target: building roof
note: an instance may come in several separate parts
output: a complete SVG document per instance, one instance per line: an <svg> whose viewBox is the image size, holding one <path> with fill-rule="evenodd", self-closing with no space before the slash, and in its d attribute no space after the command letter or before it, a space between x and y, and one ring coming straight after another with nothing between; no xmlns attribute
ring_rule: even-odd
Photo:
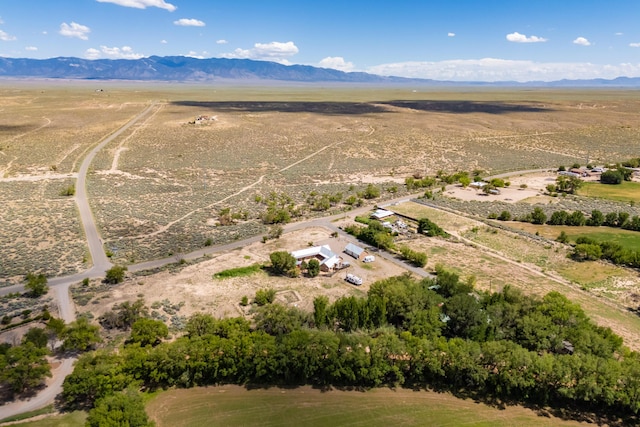
<svg viewBox="0 0 640 427"><path fill-rule="evenodd" d="M347 253L352 254L357 257L356 258L360 256L365 250L365 249L358 246L352 243L348 243L344 250Z"/></svg>
<svg viewBox="0 0 640 427"><path fill-rule="evenodd" d="M304 258L315 257L317 256L321 258L320 265L325 265L329 268L332 269L340 263L341 259L338 255L334 253L328 245L324 245L320 246L316 246L303 249L296 251L291 252L291 255L299 261Z"/></svg>
<svg viewBox="0 0 640 427"><path fill-rule="evenodd" d="M385 218L393 215L395 214L391 211L383 209L378 209L373 213L372 212L371 217L378 219Z"/></svg>

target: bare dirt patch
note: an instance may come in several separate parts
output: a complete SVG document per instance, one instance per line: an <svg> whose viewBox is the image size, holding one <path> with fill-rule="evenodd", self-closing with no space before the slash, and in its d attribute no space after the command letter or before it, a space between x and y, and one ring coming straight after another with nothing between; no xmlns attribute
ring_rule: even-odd
<svg viewBox="0 0 640 427"><path fill-rule="evenodd" d="M114 304L144 298L147 305L152 306L154 302L168 301L173 307L182 303L178 315L187 317L196 312L210 313L217 317L244 316L249 312L239 304L245 295L251 301L258 289L271 288L277 290L277 301L309 311L313 310L313 300L316 296L325 295L332 301L345 295L365 295L371 283L386 277L402 274L405 270L381 258L370 264L365 264L342 252L348 242L344 239L331 237L330 229L315 227L284 234L280 239L262 243L257 243L232 251L215 255L211 259L186 267L175 273L166 271L148 276L131 278L119 285L111 287L107 292L98 295L80 311L88 309L97 317L110 309ZM260 272L250 276L225 279L213 279L214 274L228 269L256 264L269 264L269 253L281 250L290 251L307 248L310 243L317 245L327 244L353 266L330 275L325 273L315 278L302 277L292 278L273 276L266 272ZM356 287L343 280L348 271L363 278L363 286ZM158 314L163 315L162 309L158 308Z"/></svg>

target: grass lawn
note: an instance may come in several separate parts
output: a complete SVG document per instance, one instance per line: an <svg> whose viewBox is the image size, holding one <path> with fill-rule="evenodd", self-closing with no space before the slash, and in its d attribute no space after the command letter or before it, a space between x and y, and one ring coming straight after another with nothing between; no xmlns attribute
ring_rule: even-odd
<svg viewBox="0 0 640 427"><path fill-rule="evenodd" d="M213 387L173 390L161 393L147 404L147 414L156 421L158 427L171 426L228 426L232 425L253 426L407 426L419 425L440 426L576 426L581 424L575 421L568 421L552 417L543 417L531 410L517 405L500 409L466 399L459 399L447 394L423 391L376 389L365 392L336 390L325 392L307 387L290 389L278 388L248 390L238 386Z"/></svg>
<svg viewBox="0 0 640 427"><path fill-rule="evenodd" d="M22 423L11 424L17 427L80 427L84 426L87 417L87 413L82 411L76 411L60 415L55 415L33 421L26 421Z"/></svg>
<svg viewBox="0 0 640 427"><path fill-rule="evenodd" d="M585 182L581 189L577 192L581 196L591 197L626 202L640 202L640 182L631 182L625 181L619 185L602 184L597 182Z"/></svg>
<svg viewBox="0 0 640 427"><path fill-rule="evenodd" d="M252 265L243 267L239 267L225 270L215 274L213 276L214 279L225 279L235 277L240 277L249 276L261 271L262 271L263 267L261 264L254 264Z"/></svg>
<svg viewBox="0 0 640 427"><path fill-rule="evenodd" d="M580 227L564 226L540 225L518 222L509 222L508 226L525 231L532 234L538 233L542 236L551 239L556 239L563 230L566 233L570 240L575 242L578 237L587 237L600 242L609 241L617 243L626 248L637 250L640 246L640 232L609 227L590 227L586 226Z"/></svg>

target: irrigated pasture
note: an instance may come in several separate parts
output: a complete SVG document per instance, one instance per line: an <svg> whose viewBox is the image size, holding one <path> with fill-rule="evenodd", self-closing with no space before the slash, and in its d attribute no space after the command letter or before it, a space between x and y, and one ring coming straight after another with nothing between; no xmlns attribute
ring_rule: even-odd
<svg viewBox="0 0 640 427"><path fill-rule="evenodd" d="M414 173L434 174L439 170L482 170L495 172L568 164L585 159L615 161L637 156L637 142L640 129L640 95L631 91L461 89L342 87L243 87L93 82L36 83L2 86L3 104L0 114L0 188L5 195L17 190L20 180L47 177L33 186L63 184L59 174L74 173L88 149L115 131L153 101L158 102L153 112L110 143L95 159L88 178L88 191L98 226L115 262L137 262L181 253L204 246L264 232L265 228L257 218L266 207L254 201L273 192L288 194L296 206L303 207L311 192L355 196L370 182L382 187L382 196L403 192L403 178ZM60 232L47 230L40 234L19 231L27 248L38 247L45 236L52 236L59 246L55 256L34 258L29 250L17 249L9 237L4 237L0 258L14 257L11 264L2 266L3 277L18 276L28 270L53 274L81 269L86 253L78 249L80 232L73 212L73 201L64 199L65 214L39 199L28 205L16 205L13 217L33 222L58 225L60 215L75 225L64 226L69 237L59 238ZM244 216L234 225L216 226L220 209L231 208ZM0 235L7 236L25 227L19 219L0 223ZM55 265L61 258L64 266Z"/></svg>
<svg viewBox="0 0 640 427"><path fill-rule="evenodd" d="M406 426L424 425L437 426L579 426L580 422L566 420L547 414L543 415L519 406L494 407L468 399L458 399L448 394L425 391L378 389L367 391L324 391L308 387L255 389L249 390L236 386L213 387L173 390L159 394L147 406L147 412L159 427L170 426L228 426L232 425L253 426L387 426L391 425Z"/></svg>

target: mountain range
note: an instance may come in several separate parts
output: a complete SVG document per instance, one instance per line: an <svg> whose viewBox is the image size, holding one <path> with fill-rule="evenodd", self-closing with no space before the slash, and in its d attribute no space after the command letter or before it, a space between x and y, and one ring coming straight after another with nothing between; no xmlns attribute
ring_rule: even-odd
<svg viewBox="0 0 640 427"><path fill-rule="evenodd" d="M557 87L640 87L640 78L619 77L611 80L602 79L582 80L562 80L551 82L534 81L523 83L510 81L502 82L480 82L476 81L464 82L382 76L361 72L344 72L339 70L302 65L285 65L273 62L244 59L211 58L205 59L177 56L162 57L153 56L139 59L104 59L92 60L70 57L62 57L46 59L12 58L0 57L0 77L13 78L87 79L102 80L177 81L207 82L214 81L267 81L332 83L403 84L442 86L512 86Z"/></svg>

